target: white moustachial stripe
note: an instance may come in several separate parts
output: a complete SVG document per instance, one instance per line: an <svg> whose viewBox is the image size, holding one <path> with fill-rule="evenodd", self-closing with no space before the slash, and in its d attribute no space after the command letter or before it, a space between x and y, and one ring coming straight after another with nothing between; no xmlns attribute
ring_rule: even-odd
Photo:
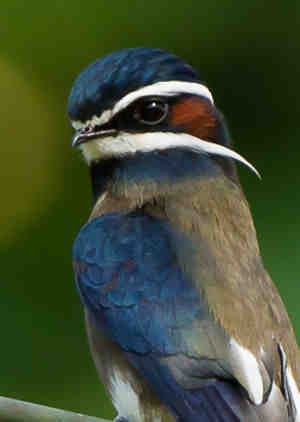
<svg viewBox="0 0 300 422"><path fill-rule="evenodd" d="M217 155L234 159L242 163L248 167L260 178L258 171L243 157L234 151L221 145L203 140L188 134L182 133L155 132L134 134L125 132L121 132L115 137L109 136L105 138L95 139L81 145L79 145L87 162L90 163L104 158L115 157L121 157L127 155L132 155L138 152L149 152L157 150L162 150L172 148L185 148L198 153Z"/></svg>

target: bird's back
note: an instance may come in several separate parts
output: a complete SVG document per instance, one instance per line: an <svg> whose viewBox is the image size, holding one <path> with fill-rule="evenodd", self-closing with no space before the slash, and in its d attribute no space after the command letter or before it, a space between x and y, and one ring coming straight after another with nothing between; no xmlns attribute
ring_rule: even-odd
<svg viewBox="0 0 300 422"><path fill-rule="evenodd" d="M88 66L76 80L69 97L68 112L75 132L72 145L79 148L90 168L95 204L89 223L82 229L74 245L74 267L77 284L85 309L91 348L99 372L120 416L131 422L170 421L193 422L224 422L253 421L294 422L300 420L300 382L299 353L292 327L278 292L263 265L249 208L239 182L234 162L239 161L258 174L255 168L232 148L225 122L216 108L211 92L200 80L196 71L178 57L158 49L134 48L112 53Z"/></svg>
<svg viewBox="0 0 300 422"><path fill-rule="evenodd" d="M162 208L157 205L131 212L110 212L93 218L81 231L74 245L75 268L79 289L88 310L89 334L92 349L96 347L95 360L114 402L120 405L124 415L124 406L120 397L125 392L119 388L126 372L125 383L137 400L128 402L127 416L135 422L152 419L156 409L165 422L170 420L170 415L185 422L214 421L288 421L288 404L279 386L274 383L276 369L264 362L259 370L250 368L245 375L241 373L250 362L237 362L242 356L232 351L232 337L215 318L208 297L209 288L216 283L207 272L208 262L212 265L208 239L194 225L192 237L174 219L181 214L179 201L173 205L171 201ZM263 403L253 403L260 382L264 391ZM109 208L109 197L100 209ZM274 358L277 351L277 344L274 342ZM246 384L246 376L254 378ZM193 200L196 213L196 196ZM117 359L112 359L112 354L116 354ZM152 407L149 412L149 401ZM184 202L187 206L187 196Z"/></svg>

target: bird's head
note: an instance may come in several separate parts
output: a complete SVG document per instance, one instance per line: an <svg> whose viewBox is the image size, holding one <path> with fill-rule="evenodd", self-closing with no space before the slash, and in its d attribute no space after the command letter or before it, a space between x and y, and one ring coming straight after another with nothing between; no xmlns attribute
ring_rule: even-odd
<svg viewBox="0 0 300 422"><path fill-rule="evenodd" d="M70 95L68 105L68 113L75 132L72 145L80 148L87 162L91 167L107 160L116 160L131 159L139 155L146 156L165 154L172 151L188 152L211 161L213 165L233 176L235 171L232 160L238 160L257 173L253 166L240 155L231 149L226 127L220 114L215 107L212 95L207 87L201 82L195 70L179 58L160 49L144 48L131 48L112 53L92 63L81 73L75 82Z"/></svg>

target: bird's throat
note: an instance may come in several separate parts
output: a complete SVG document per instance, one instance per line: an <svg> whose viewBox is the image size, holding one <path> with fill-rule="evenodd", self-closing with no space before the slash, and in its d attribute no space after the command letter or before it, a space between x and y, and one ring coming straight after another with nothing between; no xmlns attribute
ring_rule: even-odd
<svg viewBox="0 0 300 422"><path fill-rule="evenodd" d="M213 179L220 177L224 177L224 172L219 162L204 154L202 155L189 151L176 149L172 150L156 151L150 153L139 153L132 156L102 160L91 165L91 173L94 205L105 191L109 192L110 196L124 205L129 202L131 211L134 207L139 208L158 199L165 198L175 195L184 195L189 192L197 192L201 183Z"/></svg>
<svg viewBox="0 0 300 422"><path fill-rule="evenodd" d="M92 164L90 168L91 179L92 185L93 205L95 205L98 200L108 188L109 183L110 183L117 168L119 164L119 160L115 159L108 159L110 160L105 160L98 162Z"/></svg>

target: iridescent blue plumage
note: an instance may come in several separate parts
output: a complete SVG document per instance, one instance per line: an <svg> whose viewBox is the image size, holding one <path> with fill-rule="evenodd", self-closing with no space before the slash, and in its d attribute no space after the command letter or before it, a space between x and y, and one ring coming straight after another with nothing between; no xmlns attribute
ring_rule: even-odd
<svg viewBox="0 0 300 422"><path fill-rule="evenodd" d="M94 115L99 115L101 111L111 108L120 98L126 94L144 86L158 82L171 80L195 82L199 81L198 76L194 69L178 57L160 49L142 48L131 48L112 53L90 64L79 76L75 82L70 94L67 111L72 120L77 120L86 121Z"/></svg>
<svg viewBox="0 0 300 422"><path fill-rule="evenodd" d="M74 259L76 263L77 284L83 301L93 313L98 323L103 326L108 336L120 344L123 349L140 354L146 353L173 354L184 348L180 330L191 325L197 314L204 316L199 294L183 274L176 261L176 257L171 247L170 230L167 224L143 214L135 212L125 216L118 214L108 214L91 222L82 229L74 245Z"/></svg>
<svg viewBox="0 0 300 422"><path fill-rule="evenodd" d="M93 63L77 77L69 99L68 112L75 130L73 145L80 148L91 170L94 205L89 221L81 230L75 242L73 252L75 277L84 307L89 342L97 370L120 417L129 422L261 422L294 422L300 411L298 387L300 377L299 352L289 320L279 296L262 264L251 214L239 183L233 159L254 167L228 147L230 143L223 119L216 109L210 92L199 80L196 72L182 60L159 49L137 48L115 52Z"/></svg>
<svg viewBox="0 0 300 422"><path fill-rule="evenodd" d="M211 320L206 303L201 296L201 291L197 290L179 267L175 251L172 246L177 235L168 223L146 215L141 212L133 212L126 215L115 213L107 214L88 223L80 232L75 242L73 252L76 281L84 304L92 315L98 329L119 346L129 361L148 382L161 400L166 403L176 419L192 422L219 420L230 422L239 422L253 413L255 418L255 411L251 409L250 403L241 405L240 390L234 382L225 382L221 379L231 378L224 362L203 357L199 360L196 352L191 347L190 334L194 335L196 340L202 329L212 333L217 330ZM182 238L178 239L184 249L186 239Z"/></svg>

